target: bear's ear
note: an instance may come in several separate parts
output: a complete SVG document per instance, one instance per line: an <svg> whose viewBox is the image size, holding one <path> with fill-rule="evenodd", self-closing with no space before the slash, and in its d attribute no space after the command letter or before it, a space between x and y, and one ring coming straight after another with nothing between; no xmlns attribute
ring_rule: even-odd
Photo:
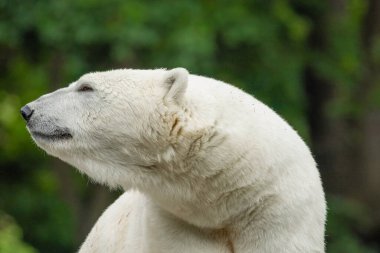
<svg viewBox="0 0 380 253"><path fill-rule="evenodd" d="M166 94L164 99L167 101L173 101L177 103L177 104L181 104L187 87L188 81L188 76L189 74L187 70L183 68L173 68L175 69L168 70L165 74L164 80L164 84L167 88L167 94Z"/></svg>

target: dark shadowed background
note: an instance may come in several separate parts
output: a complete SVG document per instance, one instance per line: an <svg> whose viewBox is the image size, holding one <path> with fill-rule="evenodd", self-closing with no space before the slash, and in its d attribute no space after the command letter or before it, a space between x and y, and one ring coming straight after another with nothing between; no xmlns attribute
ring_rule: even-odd
<svg viewBox="0 0 380 253"><path fill-rule="evenodd" d="M187 68L190 72L213 77L233 84L263 100L289 121L311 147L320 169L327 194L329 210L326 235L327 253L361 253L380 252L380 0L255 0L247 1L175 0L171 1L125 0L79 0L53 1L31 0L0 0L0 253L69 252L76 250L101 212L121 192L111 192L105 187L96 185L67 165L47 155L34 145L18 112L21 106L45 93L66 85L86 72L119 68L170 68L180 66Z"/></svg>

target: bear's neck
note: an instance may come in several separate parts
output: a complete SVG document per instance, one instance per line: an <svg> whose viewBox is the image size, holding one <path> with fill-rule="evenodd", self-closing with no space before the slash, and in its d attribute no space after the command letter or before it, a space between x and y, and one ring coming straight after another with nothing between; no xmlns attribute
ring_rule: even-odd
<svg viewBox="0 0 380 253"><path fill-rule="evenodd" d="M214 229L222 229L236 225L236 221L247 223L249 218L248 213L253 213L259 202L262 202L266 198L264 182L258 184L255 179L246 176L250 174L248 165L246 166L240 156L235 157L231 155L232 159L228 162L222 160L218 161L216 160L211 164L204 162L209 160L203 159L199 156L195 158L190 162L157 166L148 172L150 180L145 180L136 188L143 193L159 207L186 222L201 228ZM239 159L240 166L230 166L236 163ZM140 178L148 179L147 175Z"/></svg>

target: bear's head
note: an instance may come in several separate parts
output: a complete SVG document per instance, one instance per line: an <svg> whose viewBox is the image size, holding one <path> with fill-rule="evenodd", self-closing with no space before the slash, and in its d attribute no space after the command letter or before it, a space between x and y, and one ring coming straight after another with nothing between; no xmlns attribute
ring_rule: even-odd
<svg viewBox="0 0 380 253"><path fill-rule="evenodd" d="M131 70L127 69L85 74L67 87L45 95L28 104L20 110L27 123L27 128L37 145L48 153L61 159L77 168L88 175L96 181L115 187L126 184L121 181L127 178L136 179L136 171L150 173L154 164L163 160L170 160L173 153L171 135L185 109L185 102L184 95L187 87L188 73L183 67L170 70Z"/></svg>

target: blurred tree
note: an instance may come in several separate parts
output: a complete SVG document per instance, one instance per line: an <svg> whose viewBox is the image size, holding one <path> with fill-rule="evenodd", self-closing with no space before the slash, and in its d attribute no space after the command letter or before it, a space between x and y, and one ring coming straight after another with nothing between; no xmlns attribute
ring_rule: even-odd
<svg viewBox="0 0 380 253"><path fill-rule="evenodd" d="M318 161L322 170L323 179L329 192L351 197L361 201L367 205L374 221L373 229L378 230L380 226L379 205L378 197L380 190L380 161L378 153L380 149L380 135L378 129L380 129L380 78L379 74L380 64L379 56L380 40L380 2L376 0L372 1L350 0L345 1L329 0L326 6L326 10L315 17L317 27L310 38L310 44L315 54L306 72L305 81L309 104L309 119L312 139L315 149ZM378 240L378 236L373 239Z"/></svg>

